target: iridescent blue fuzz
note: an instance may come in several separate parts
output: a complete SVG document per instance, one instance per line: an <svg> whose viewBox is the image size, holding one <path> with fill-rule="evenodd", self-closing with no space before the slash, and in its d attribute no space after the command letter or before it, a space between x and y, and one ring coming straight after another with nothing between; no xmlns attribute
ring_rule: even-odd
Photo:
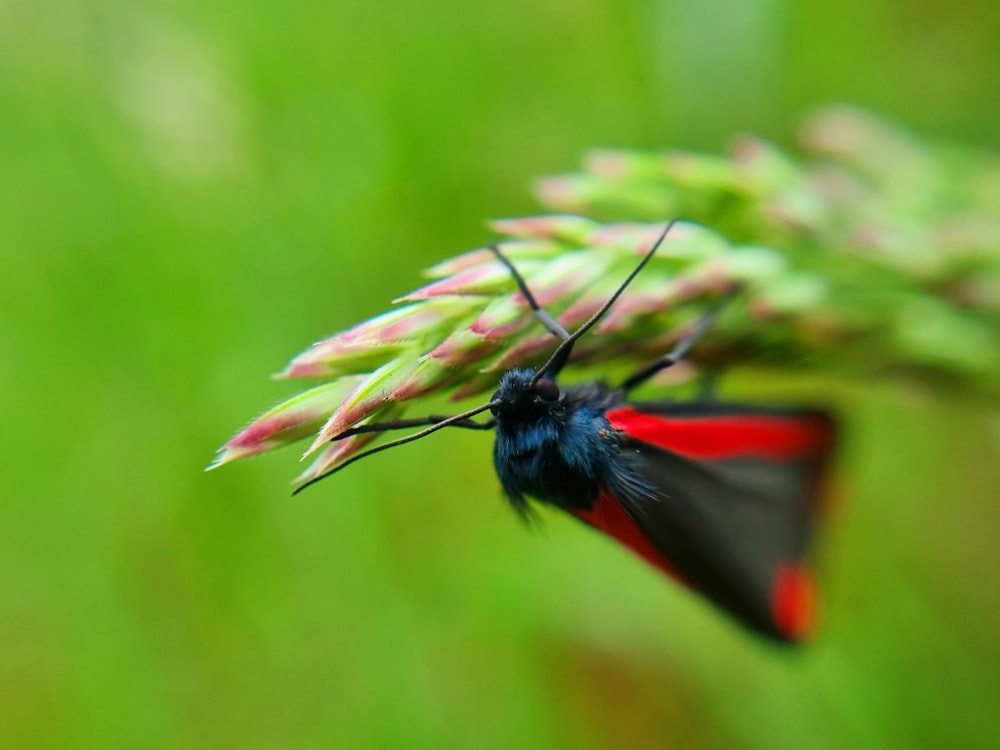
<svg viewBox="0 0 1000 750"><path fill-rule="evenodd" d="M516 510L523 514L528 513L527 496L567 509L591 509L603 485L621 496L650 495L651 489L634 469L628 454L622 452L619 434L606 419L605 412L623 403L623 394L600 383L593 383L572 387L561 393L552 380L534 380L536 372L525 369L514 369L505 373L492 400L496 404L492 410L497 420L494 464L505 493Z"/></svg>

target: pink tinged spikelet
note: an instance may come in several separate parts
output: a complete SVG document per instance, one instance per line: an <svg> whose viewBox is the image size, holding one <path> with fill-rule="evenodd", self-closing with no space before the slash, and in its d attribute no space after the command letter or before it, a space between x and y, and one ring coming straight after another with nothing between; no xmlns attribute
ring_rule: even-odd
<svg viewBox="0 0 1000 750"><path fill-rule="evenodd" d="M680 150L669 152L664 158L665 172L673 183L683 188L695 191L712 190L741 192L739 175L734 165L727 159L723 157Z"/></svg>
<svg viewBox="0 0 1000 750"><path fill-rule="evenodd" d="M293 480L293 484L300 484L330 472L338 465L367 446L380 436L376 433L367 433L328 443L318 452L310 465ZM390 404L380 409L361 422L363 424L377 421L387 421L397 418L404 412L400 406Z"/></svg>
<svg viewBox="0 0 1000 750"><path fill-rule="evenodd" d="M559 316L559 320L567 330L572 331L584 324L592 315L596 313L607 300L607 296L603 294L604 287L599 288L595 286L576 298L568 308Z"/></svg>
<svg viewBox="0 0 1000 750"><path fill-rule="evenodd" d="M757 137L743 137L736 141L731 150L733 161L742 177L746 191L760 197L774 196L789 189L800 188L803 184L803 173L786 155L769 143Z"/></svg>
<svg viewBox="0 0 1000 750"><path fill-rule="evenodd" d="M392 358L406 351L407 347L400 345L389 345L375 346L370 342L351 342L327 340L322 347L317 346L296 357L278 377L285 378L318 378L335 377L342 374L367 371L377 368Z"/></svg>
<svg viewBox="0 0 1000 750"><path fill-rule="evenodd" d="M543 308L552 309L568 305L567 312L557 316L565 327L573 327L587 319L575 307L575 301L599 280L606 278L609 269L616 259L612 252L595 253L589 249L567 253L551 261L536 273L526 279L538 304ZM537 323L525 298L519 291L511 296L493 303L470 325L470 330L489 340L508 339ZM587 309L596 309L588 304Z"/></svg>
<svg viewBox="0 0 1000 750"><path fill-rule="evenodd" d="M497 340L516 334L530 325L530 310L519 294L502 297L490 303L471 323L468 328L453 333L431 352L430 356L454 365L462 365L471 363L495 350L501 344Z"/></svg>
<svg viewBox="0 0 1000 750"><path fill-rule="evenodd" d="M444 363L434 358L433 354L419 358L415 369L400 386L393 391L390 396L390 401L402 401L417 398L431 393L452 384L453 380L461 375L460 371L448 363Z"/></svg>
<svg viewBox="0 0 1000 750"><path fill-rule="evenodd" d="M657 289L641 292L623 297L619 305L612 309L599 324L597 329L597 333L608 333L625 331L632 325L636 318L650 315L667 308L670 303L676 301L677 297L676 293L672 294L668 286L664 285Z"/></svg>
<svg viewBox="0 0 1000 750"><path fill-rule="evenodd" d="M638 160L635 155L628 152L605 149L599 149L589 153L585 158L584 166L587 171L604 179L611 180L623 179L633 176L637 170Z"/></svg>
<svg viewBox="0 0 1000 750"><path fill-rule="evenodd" d="M431 351L428 356L439 363L455 367L473 364L494 351L501 346L501 342L488 339L478 332L467 329L452 334L447 339Z"/></svg>
<svg viewBox="0 0 1000 750"><path fill-rule="evenodd" d="M605 275L615 259L614 254L605 252L598 253L591 250L582 250L566 253L552 260L537 272L526 278L533 295L541 307L545 308L562 304Z"/></svg>
<svg viewBox="0 0 1000 750"><path fill-rule="evenodd" d="M655 182L663 183L667 173L664 165L669 157L676 152L639 152L603 149L588 153L584 161L584 169L595 179L605 183L613 183L634 182L639 184Z"/></svg>
<svg viewBox="0 0 1000 750"><path fill-rule="evenodd" d="M394 326L408 323L408 327L412 329L424 321L429 316L433 322L441 310L431 305L422 304L400 307L374 317L343 332L337 334L329 339L319 342L315 346L320 347L329 342L345 343L346 342L357 343L392 340L384 333Z"/></svg>
<svg viewBox="0 0 1000 750"><path fill-rule="evenodd" d="M662 233L662 226L656 226L645 223L620 223L600 227L590 234L589 241L592 245L604 247L609 246L619 247L631 254L644 255ZM673 240L675 232L681 228L678 223L661 245L662 249Z"/></svg>
<svg viewBox="0 0 1000 750"><path fill-rule="evenodd" d="M696 224L681 221L674 225L650 265L650 270L669 262L672 267L679 262L687 263L711 258L728 253L730 245L716 233ZM661 223L626 223L609 225L593 233L590 239L592 245L613 248L632 256L643 256L659 238L665 226Z"/></svg>
<svg viewBox="0 0 1000 750"><path fill-rule="evenodd" d="M533 320L529 306L521 294L517 293L511 296L504 297L490 304L472 323L469 327L470 332L477 335L486 340L506 338L516 334L530 325Z"/></svg>
<svg viewBox="0 0 1000 750"><path fill-rule="evenodd" d="M315 432L350 391L360 383L361 377L348 377L308 390L278 405L256 419L219 449L217 459L207 468L211 469L234 460L251 456L303 439Z"/></svg>
<svg viewBox="0 0 1000 750"><path fill-rule="evenodd" d="M410 342L431 333L435 333L445 326L449 325L464 312L459 306L438 304L432 301L426 303L408 306L408 314L400 319L388 323L377 330L372 340L377 342L379 346L397 343Z"/></svg>
<svg viewBox="0 0 1000 750"><path fill-rule="evenodd" d="M398 299L397 301L415 301L447 296L484 295L493 295L503 291L510 282L510 275L506 267L497 260L470 268L440 280L418 289Z"/></svg>
<svg viewBox="0 0 1000 750"><path fill-rule="evenodd" d="M494 220L490 226L499 233L516 237L542 237L555 239L577 244L585 244L591 233L600 226L597 222L580 216L556 214L521 218Z"/></svg>
<svg viewBox="0 0 1000 750"><path fill-rule="evenodd" d="M566 175L546 178L536 181L535 192L542 204L548 206L570 211L585 211L591 195L586 185L586 178L576 175Z"/></svg>
<svg viewBox="0 0 1000 750"><path fill-rule="evenodd" d="M436 279L450 277L481 266L487 265L495 260L493 253L488 248L482 248L469 251L453 258L437 263L424 271L424 275L429 278Z"/></svg>
<svg viewBox="0 0 1000 750"><path fill-rule="evenodd" d="M542 203L553 210L586 213L598 210L627 213L637 215L661 216L673 213L678 201L677 194L662 180L634 179L629 177L621 179L606 179L589 172L544 179L536 183L536 193Z"/></svg>
<svg viewBox="0 0 1000 750"><path fill-rule="evenodd" d="M332 377L340 374L371 371L404 352L424 337L450 325L466 312L459 306L447 305L432 301L400 308L381 315L351 329L316 343L310 349L294 358L281 377Z"/></svg>
<svg viewBox="0 0 1000 750"><path fill-rule="evenodd" d="M419 359L394 360L377 369L362 380L339 405L334 413L323 426L316 438L303 457L309 456L335 437L361 421L368 418L393 401L393 393L403 386L418 369L420 364Z"/></svg>
<svg viewBox="0 0 1000 750"><path fill-rule="evenodd" d="M564 305L605 274L613 258L610 254L597 255L586 251L579 251L566 254L549 262L540 272L531 275L527 281L538 304L544 308L549 308ZM525 298L519 291L490 304L471 325L469 330L488 340L506 339L537 323Z"/></svg>
<svg viewBox="0 0 1000 750"><path fill-rule="evenodd" d="M829 211L823 199L806 175L791 159L770 143L754 137L742 137L733 145L732 156L748 183L747 193L753 193L747 197L758 203L757 210L767 224L796 234L811 229L817 229L829 220Z"/></svg>
<svg viewBox="0 0 1000 750"><path fill-rule="evenodd" d="M551 334L547 332L539 335L523 338L515 343L512 347L484 367L484 371L494 372L507 370L519 366L525 366L526 362L534 358L550 352L557 346L558 340Z"/></svg>
<svg viewBox="0 0 1000 750"><path fill-rule="evenodd" d="M513 261L547 259L558 255L565 250L560 243L544 238L510 239L497 243L506 257ZM451 276L466 270L494 262L496 257L489 249L483 248L471 251L434 265L425 271L424 275L430 278L441 278Z"/></svg>
<svg viewBox="0 0 1000 750"><path fill-rule="evenodd" d="M339 441L330 443L317 453L311 464L292 481L296 485L306 482L332 470L337 465L372 442L378 436L374 434L364 434Z"/></svg>

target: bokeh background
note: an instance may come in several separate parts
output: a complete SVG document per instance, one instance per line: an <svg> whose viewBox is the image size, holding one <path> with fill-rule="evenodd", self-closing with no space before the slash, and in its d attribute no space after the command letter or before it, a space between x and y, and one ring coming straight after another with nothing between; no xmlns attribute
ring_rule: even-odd
<svg viewBox="0 0 1000 750"><path fill-rule="evenodd" d="M792 654L758 642L600 537L554 515L535 533L524 529L504 506L491 468L489 435L445 434L372 460L292 500L293 451L203 474L215 448L256 413L294 390L266 378L311 341L385 309L388 300L417 286L420 268L486 240L485 218L537 211L528 187L533 177L572 169L593 146L723 148L732 134L749 129L788 146L799 116L820 103L851 100L930 133L1000 147L1000 18L994 1L592 0L338 2L16 2L0 3L0 446L4 470L0 506L0 748L992 748L1000 746L1000 419L997 408L959 393L912 393L893 383L869 383L832 393L848 428L837 480L840 503L820 548L827 590L826 622L816 643Z"/></svg>

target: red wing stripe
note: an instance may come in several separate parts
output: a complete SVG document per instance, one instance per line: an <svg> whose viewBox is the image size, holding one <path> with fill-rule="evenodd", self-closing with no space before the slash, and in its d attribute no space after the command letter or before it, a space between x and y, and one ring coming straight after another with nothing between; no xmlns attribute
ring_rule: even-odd
<svg viewBox="0 0 1000 750"><path fill-rule="evenodd" d="M635 439L661 447L689 458L708 459L754 456L772 460L789 460L808 455L820 455L828 449L831 439L830 427L822 420L808 416L742 415L673 418L664 415L643 413L630 406L607 411L606 415L611 424Z"/></svg>
<svg viewBox="0 0 1000 750"><path fill-rule="evenodd" d="M652 545L635 521L631 518L617 499L606 487L600 493L591 510L575 509L571 512L587 524L607 534L629 548L635 553L679 582L684 583L683 578L664 556Z"/></svg>
<svg viewBox="0 0 1000 750"><path fill-rule="evenodd" d="M773 583L772 596L772 616L778 631L786 640L796 641L808 636L811 632L816 618L817 600L814 582L810 573L802 563L788 561L778 567Z"/></svg>

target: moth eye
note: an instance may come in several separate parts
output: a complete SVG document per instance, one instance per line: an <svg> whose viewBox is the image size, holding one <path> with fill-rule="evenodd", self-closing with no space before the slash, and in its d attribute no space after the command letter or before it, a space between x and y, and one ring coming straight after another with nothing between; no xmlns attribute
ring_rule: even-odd
<svg viewBox="0 0 1000 750"><path fill-rule="evenodd" d="M560 396L560 391L558 386L554 381L543 379L536 382L534 387L537 395L544 401L552 402L558 400Z"/></svg>

